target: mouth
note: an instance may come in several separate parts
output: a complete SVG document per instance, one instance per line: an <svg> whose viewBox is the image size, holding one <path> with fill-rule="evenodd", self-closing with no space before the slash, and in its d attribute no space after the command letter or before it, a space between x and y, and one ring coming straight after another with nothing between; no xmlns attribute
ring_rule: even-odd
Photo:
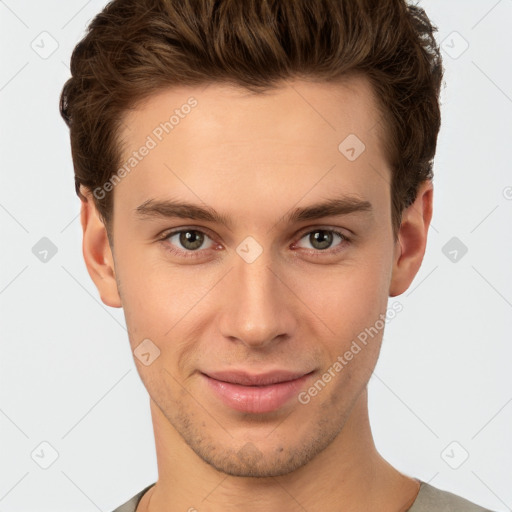
<svg viewBox="0 0 512 512"><path fill-rule="evenodd" d="M284 370L277 370L271 372L256 374L251 374L241 371L217 372L200 373L206 382L209 391L225 405L235 410L248 413L258 414L275 411L291 401L292 397L297 397L300 389L304 387L314 372L299 372Z"/></svg>

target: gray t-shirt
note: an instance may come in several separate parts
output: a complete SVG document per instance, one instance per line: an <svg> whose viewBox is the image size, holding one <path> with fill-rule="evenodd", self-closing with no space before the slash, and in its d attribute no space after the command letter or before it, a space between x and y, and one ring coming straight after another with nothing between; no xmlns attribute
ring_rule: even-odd
<svg viewBox="0 0 512 512"><path fill-rule="evenodd" d="M451 493L436 488L424 482L421 482L420 489L417 498L408 512L493 512L489 510L479 506ZM135 512L138 505L144 493L155 484L151 484L112 512Z"/></svg>

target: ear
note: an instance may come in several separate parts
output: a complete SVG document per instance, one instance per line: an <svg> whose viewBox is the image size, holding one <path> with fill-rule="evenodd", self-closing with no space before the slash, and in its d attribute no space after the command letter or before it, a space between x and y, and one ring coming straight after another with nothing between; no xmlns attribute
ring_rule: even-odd
<svg viewBox="0 0 512 512"><path fill-rule="evenodd" d="M415 201L409 207L404 210L396 244L393 269L389 292L389 296L393 297L404 293L411 284L421 265L426 247L428 230L431 222L433 205L433 185L429 179L420 185Z"/></svg>
<svg viewBox="0 0 512 512"><path fill-rule="evenodd" d="M81 222L83 233L83 241L82 248L84 260L89 274L98 289L102 302L107 305L113 307L122 307L121 299L118 290L115 274L114 261L105 226L94 203L91 192L81 186L81 191L85 199L82 199L81 212Z"/></svg>

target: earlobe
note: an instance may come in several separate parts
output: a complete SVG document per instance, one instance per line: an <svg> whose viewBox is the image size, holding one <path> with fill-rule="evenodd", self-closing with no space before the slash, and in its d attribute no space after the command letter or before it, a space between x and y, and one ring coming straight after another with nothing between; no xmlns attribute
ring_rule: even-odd
<svg viewBox="0 0 512 512"><path fill-rule="evenodd" d="M82 250L85 263L89 274L97 288L103 303L111 307L122 307L121 299L118 291L115 273L114 261L105 226L97 210L92 197L90 191L81 190L86 199L82 199L81 212L81 222L83 233L83 239Z"/></svg>
<svg viewBox="0 0 512 512"><path fill-rule="evenodd" d="M403 293L408 289L419 269L423 260L426 247L428 231L432 217L433 199L433 186L430 180L420 184L415 202L404 210L395 248L395 256L389 292L389 297L394 297Z"/></svg>

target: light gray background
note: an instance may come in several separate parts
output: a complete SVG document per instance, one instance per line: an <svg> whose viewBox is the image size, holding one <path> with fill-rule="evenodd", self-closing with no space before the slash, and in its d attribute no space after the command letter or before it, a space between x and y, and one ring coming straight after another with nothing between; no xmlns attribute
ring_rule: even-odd
<svg viewBox="0 0 512 512"><path fill-rule="evenodd" d="M1 182L0 191L1 260L0 271L1 350L0 361L0 511L109 511L158 478L148 396L136 371L129 347L122 310L104 307L82 261L79 201L75 195L68 131L58 112L58 95L69 74L69 56L93 16L107 3L103 0L26 1L0 0L0 141ZM446 73L442 99L443 121L435 167L435 210L425 261L411 288L398 299L405 309L387 326L380 360L370 384L371 421L378 449L397 469L501 512L512 508L512 336L512 176L510 158L512 102L512 0L424 0L421 4L439 28L437 39L442 42ZM43 236L51 240L58 252L43 262L32 251ZM51 462L53 448L59 456L47 470L40 467ZM455 236L458 246L443 248ZM469 250L462 257L461 243Z"/></svg>

